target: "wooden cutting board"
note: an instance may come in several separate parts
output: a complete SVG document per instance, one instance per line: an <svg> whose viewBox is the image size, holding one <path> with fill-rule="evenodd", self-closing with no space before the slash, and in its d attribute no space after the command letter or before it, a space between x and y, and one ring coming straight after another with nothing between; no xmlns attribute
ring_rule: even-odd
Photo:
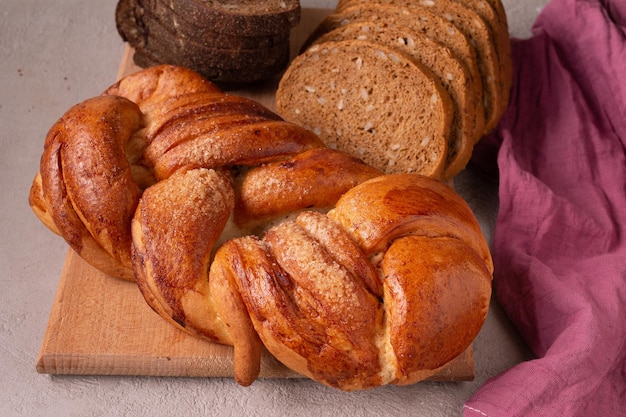
<svg viewBox="0 0 626 417"><path fill-rule="evenodd" d="M233 377L233 353L231 347L211 343L192 337L172 326L151 310L143 299L135 284L110 277L90 266L70 249L65 260L53 306L36 365L37 372L48 374L181 376L202 377ZM471 347L430 380L449 381L471 380L474 376L473 352ZM292 51L296 53L306 37L329 11L318 9L304 9L301 22L292 35ZM273 109L277 79L256 88L231 92L254 99ZM299 376L282 365L268 353L263 354L260 378L290 378ZM118 78L138 70L132 62L132 49L127 46L118 74Z"/></svg>

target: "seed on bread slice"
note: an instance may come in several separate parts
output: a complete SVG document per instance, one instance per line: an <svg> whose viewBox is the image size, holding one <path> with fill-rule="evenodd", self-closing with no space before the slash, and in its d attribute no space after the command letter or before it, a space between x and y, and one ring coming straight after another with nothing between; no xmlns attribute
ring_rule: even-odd
<svg viewBox="0 0 626 417"><path fill-rule="evenodd" d="M482 111L482 106L476 106L476 96L472 85L473 79L464 65L454 57L449 49L421 33L408 27L393 25L387 25L382 22L358 22L344 25L319 37L313 44L335 41L355 39L369 41L382 44L405 54L417 63L422 64L438 77L440 81L452 99L454 111L448 146L448 153L445 170L443 175L444 179L452 178L466 166L470 158L477 137L482 135L484 126L482 117L477 118L476 111ZM477 125L477 119L482 122Z"/></svg>
<svg viewBox="0 0 626 417"><path fill-rule="evenodd" d="M468 69L469 75L472 79L471 88L476 101L482 108L477 110L477 126L484 126L485 118L483 103L483 87L481 75L477 63L476 51L465 34L444 18L424 9L410 9L393 5L382 4L377 6L365 5L345 8L326 17L318 26L305 43L305 47L311 44L322 35L331 31L352 23L367 22L374 22L378 25L408 27L439 43L450 50L453 56L457 59Z"/></svg>
<svg viewBox="0 0 626 417"><path fill-rule="evenodd" d="M408 0L346 0L339 3L335 11L339 13L348 8L361 6L376 7L380 5L391 4L410 10L427 10L446 19L466 35L475 47L484 90L484 101L486 120L485 127L486 131L492 130L496 125L504 111L501 83L502 74L495 45L495 40L492 32L481 16L470 8L453 0L422 0L418 1Z"/></svg>
<svg viewBox="0 0 626 417"><path fill-rule="evenodd" d="M330 147L339 149L361 158L367 163L387 173L414 172L440 179L444 171L453 112L452 101L437 77L425 67L398 51L377 43L359 40L336 41L331 41L314 45L294 59L280 81L276 95L276 109L284 118L312 130Z"/></svg>

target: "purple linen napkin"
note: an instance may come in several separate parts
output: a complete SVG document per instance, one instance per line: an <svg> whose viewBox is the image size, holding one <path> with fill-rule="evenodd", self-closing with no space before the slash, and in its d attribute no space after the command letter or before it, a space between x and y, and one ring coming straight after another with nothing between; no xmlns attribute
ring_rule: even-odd
<svg viewBox="0 0 626 417"><path fill-rule="evenodd" d="M510 106L496 131L476 148L473 163L486 168L497 152L500 206L494 233L493 252L495 267L493 292L537 358L520 364L487 381L464 406L464 417L571 416L626 416L626 0L552 0L534 23L532 39L512 41L512 55L515 71Z"/></svg>

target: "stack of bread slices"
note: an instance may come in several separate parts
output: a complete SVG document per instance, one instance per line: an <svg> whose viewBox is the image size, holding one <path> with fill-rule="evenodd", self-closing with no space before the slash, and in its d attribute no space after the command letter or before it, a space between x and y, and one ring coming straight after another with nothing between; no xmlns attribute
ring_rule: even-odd
<svg viewBox="0 0 626 417"><path fill-rule="evenodd" d="M135 49L134 62L142 68L164 63L187 67L201 74L224 88L237 87L242 84L267 79L283 71L288 64L290 55L289 42L291 29L299 23L301 10L299 0L274 0L258 1L240 0L218 1L192 0L119 0L116 9L116 22L119 35Z"/></svg>
<svg viewBox="0 0 626 417"><path fill-rule="evenodd" d="M511 80L510 42L506 15L501 0L340 0L334 12L323 20L306 42L301 52L288 67L280 82L276 95L277 111L287 119L314 130L328 146L349 152L387 173L413 172L448 181L465 168L479 139L496 126L508 103Z"/></svg>

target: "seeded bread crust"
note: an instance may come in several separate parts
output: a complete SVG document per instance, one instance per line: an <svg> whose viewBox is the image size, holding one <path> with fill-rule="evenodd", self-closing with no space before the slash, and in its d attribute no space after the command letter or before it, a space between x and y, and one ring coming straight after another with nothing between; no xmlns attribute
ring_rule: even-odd
<svg viewBox="0 0 626 417"><path fill-rule="evenodd" d="M220 1L204 0L148 0L148 3L162 1L169 9L183 20L193 25L200 27L207 26L218 32L241 36L271 35L294 27L299 23L301 15L301 9L299 0L267 0L263 1L243 0Z"/></svg>
<svg viewBox="0 0 626 417"><path fill-rule="evenodd" d="M398 51L373 42L358 40L318 43L294 59L280 81L276 95L276 109L283 117L312 130L330 147L340 149L359 157L369 164L387 173L414 172L440 179L445 168L449 134L454 111L451 99L437 77L425 67ZM406 96L407 91L413 92L410 96Z"/></svg>
<svg viewBox="0 0 626 417"><path fill-rule="evenodd" d="M452 178L466 166L470 158L477 137L482 135L484 126L481 122L478 126L476 111L482 111L482 107L475 105L477 97L474 92L473 79L468 70L461 62L454 57L449 49L421 33L408 27L392 26L374 22L358 22L344 25L319 37L313 44L351 39L366 40L384 45L405 54L419 64L423 64L427 68L437 77L452 99L454 111L448 145L448 151L443 178Z"/></svg>
<svg viewBox="0 0 626 417"><path fill-rule="evenodd" d="M478 65L482 78L485 91L484 100L486 119L486 131L492 130L496 125L504 111L504 108L501 83L502 75L498 57L496 50L494 36L486 22L477 13L461 3L457 3L452 0L422 0L417 2L409 0L346 0L338 4L336 11L340 12L346 8L366 4L370 5L393 4L410 9L424 9L446 18L468 37L475 46L478 59Z"/></svg>

